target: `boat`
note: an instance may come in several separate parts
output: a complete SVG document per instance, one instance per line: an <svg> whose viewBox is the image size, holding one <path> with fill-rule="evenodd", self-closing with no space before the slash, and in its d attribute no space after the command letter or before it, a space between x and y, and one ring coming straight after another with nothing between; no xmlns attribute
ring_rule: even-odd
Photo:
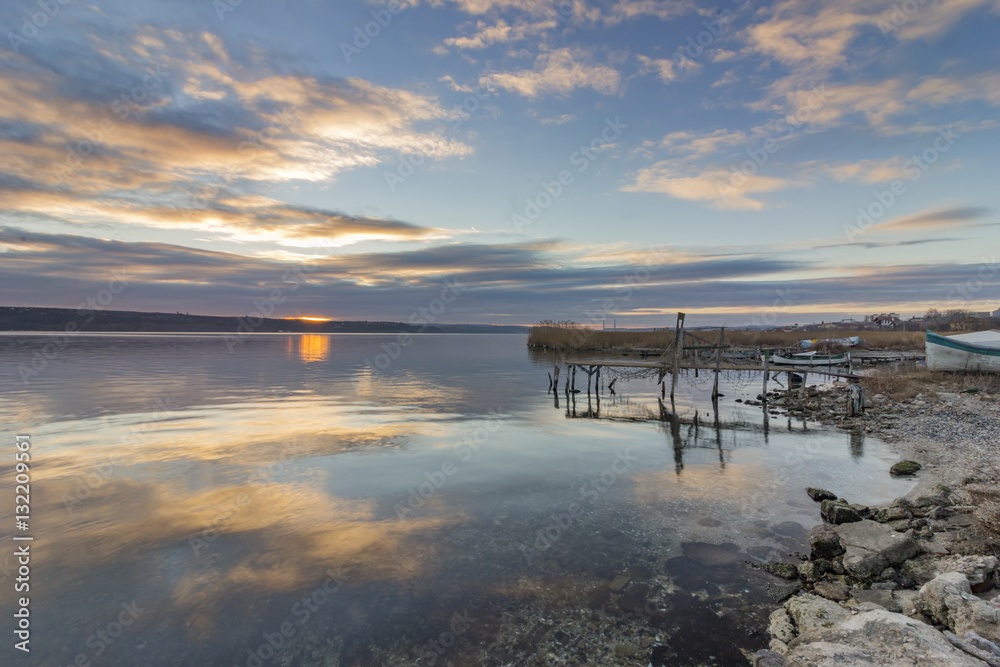
<svg viewBox="0 0 1000 667"><path fill-rule="evenodd" d="M853 336L851 337L847 337L835 339L821 339L801 340L800 344L803 349L807 349L821 343L844 346L845 347L854 347L860 344L860 336Z"/></svg>
<svg viewBox="0 0 1000 667"><path fill-rule="evenodd" d="M850 360L849 354L845 353L835 354L819 354L815 352L800 354L790 356L774 355L770 356L770 365L809 366L831 366L848 364Z"/></svg>
<svg viewBox="0 0 1000 667"><path fill-rule="evenodd" d="M963 371L1000 372L1000 330L991 330L946 336L934 333L928 330L925 337L926 360L927 368L932 371Z"/></svg>

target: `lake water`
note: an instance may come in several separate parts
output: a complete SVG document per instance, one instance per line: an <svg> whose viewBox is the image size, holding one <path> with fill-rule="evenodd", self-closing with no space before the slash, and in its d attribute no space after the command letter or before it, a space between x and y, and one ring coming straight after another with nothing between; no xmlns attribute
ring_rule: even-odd
<svg viewBox="0 0 1000 667"><path fill-rule="evenodd" d="M895 456L879 441L789 420L732 401L759 393L759 376L726 377L716 426L709 375L681 377L674 421L660 421L656 379L620 377L612 395L564 397L545 393L555 356L528 352L523 335L426 335L401 340L392 335L254 335L231 348L220 335L81 335L53 348L45 335L0 336L0 410L4 416L0 465L0 612L4 619L4 665L358 665L741 664L740 650L764 647L775 578L744 565L808 550L805 531L818 521L818 507L803 493L806 486L827 487L855 502L885 502L908 491L912 483L888 477ZM14 444L16 435L31 435L31 654L15 652L9 626L14 609Z"/></svg>

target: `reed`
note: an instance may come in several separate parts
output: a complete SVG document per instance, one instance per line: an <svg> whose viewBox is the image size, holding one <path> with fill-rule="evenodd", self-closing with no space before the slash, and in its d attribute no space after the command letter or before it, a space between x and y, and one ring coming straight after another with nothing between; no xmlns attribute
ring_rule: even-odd
<svg viewBox="0 0 1000 667"><path fill-rule="evenodd" d="M674 336L673 330L645 332L637 331L609 331L589 328L574 322L543 322L531 328L528 339L529 346L563 350L574 350L585 351L646 348L665 349L672 343ZM865 331L861 332L830 332L726 330L725 343L729 345L752 347L781 348L798 348L800 340L819 338L838 338L858 335L862 340L861 349L919 350L924 348L924 334L920 332ZM688 331L706 337L715 343L717 332ZM821 350L839 351L839 345L821 346Z"/></svg>

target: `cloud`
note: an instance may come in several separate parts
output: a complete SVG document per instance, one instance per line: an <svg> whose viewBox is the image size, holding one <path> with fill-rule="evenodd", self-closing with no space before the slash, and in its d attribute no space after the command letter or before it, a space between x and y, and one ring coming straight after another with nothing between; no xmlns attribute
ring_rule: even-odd
<svg viewBox="0 0 1000 667"><path fill-rule="evenodd" d="M610 95L617 93L620 85L620 74L610 66L588 62L589 58L584 50L566 47L561 49L546 52L537 56L534 68L511 72L498 72L483 76L480 81L484 85L489 82L496 86L530 98L546 95L567 95L578 88L589 88L601 94Z"/></svg>
<svg viewBox="0 0 1000 667"><path fill-rule="evenodd" d="M906 176L903 170L904 159L897 157L881 160L873 160L867 159L856 162L844 162L820 165L820 169L838 181L843 182L851 180L871 184L888 182ZM817 163L808 163L801 166L809 167Z"/></svg>
<svg viewBox="0 0 1000 667"><path fill-rule="evenodd" d="M982 219L990 214L990 210L985 207L978 207L966 206L934 210L898 218L874 225L871 229L890 231L906 231L932 229L946 229L971 226L974 221Z"/></svg>
<svg viewBox="0 0 1000 667"><path fill-rule="evenodd" d="M639 170L631 183L620 189L626 192L644 192L663 193L679 199L708 203L714 208L726 210L761 210L765 206L763 202L748 195L777 191L791 186L795 183L787 179L756 174L748 176L718 167L711 167L696 173L684 172L671 161L663 161Z"/></svg>
<svg viewBox="0 0 1000 667"><path fill-rule="evenodd" d="M678 55L675 59L656 59L641 55L636 55L640 65L639 74L656 73L664 83L670 83L677 80L683 76L697 73L701 69L702 65L682 55Z"/></svg>

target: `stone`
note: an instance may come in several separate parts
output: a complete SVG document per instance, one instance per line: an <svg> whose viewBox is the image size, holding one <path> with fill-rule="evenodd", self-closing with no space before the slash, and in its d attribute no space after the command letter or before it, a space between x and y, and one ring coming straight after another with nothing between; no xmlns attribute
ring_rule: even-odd
<svg viewBox="0 0 1000 667"><path fill-rule="evenodd" d="M834 500L823 500L821 503L821 515L824 521L831 524L837 525L845 523L857 522L862 520L861 515L854 509L846 505Z"/></svg>
<svg viewBox="0 0 1000 667"><path fill-rule="evenodd" d="M991 641L1000 641L1000 610L986 603L972 593L968 578L962 572L947 572L937 576L920 589L920 597L924 612L936 621L952 629L960 636L972 631Z"/></svg>
<svg viewBox="0 0 1000 667"><path fill-rule="evenodd" d="M830 568L829 560L819 559L814 561L808 561L798 566L798 576L806 582L817 582Z"/></svg>
<svg viewBox="0 0 1000 667"><path fill-rule="evenodd" d="M912 475L921 469L921 465L914 461L904 460L892 465L890 469L890 474L894 476L905 476Z"/></svg>
<svg viewBox="0 0 1000 667"><path fill-rule="evenodd" d="M837 603L812 594L803 594L792 598L786 602L784 606L795 625L798 634L802 634L831 627L850 615L849 611Z"/></svg>
<svg viewBox="0 0 1000 667"><path fill-rule="evenodd" d="M907 666L914 665L947 665L951 667L983 667L983 663L952 646L942 633L930 626L900 614L878 609L849 616L832 627L801 636L785 657L789 664L817 667L831 665Z"/></svg>
<svg viewBox="0 0 1000 667"><path fill-rule="evenodd" d="M888 526L869 520L840 525L835 528L845 549L844 567L850 574L863 581L875 580L886 568L901 564L919 552L919 547L915 541L907 535L899 533Z"/></svg>
<svg viewBox="0 0 1000 667"><path fill-rule="evenodd" d="M982 637L975 631L971 630L966 632L963 639L979 649L1000 657L1000 648L997 644Z"/></svg>
<svg viewBox="0 0 1000 667"><path fill-rule="evenodd" d="M891 591L875 589L852 589L851 594L854 599L861 603L870 603L894 612L901 612L902 608L898 605L894 599Z"/></svg>
<svg viewBox="0 0 1000 667"><path fill-rule="evenodd" d="M619 657L630 657L636 654L640 649L636 644L628 643L620 643L615 646L615 655Z"/></svg>
<svg viewBox="0 0 1000 667"><path fill-rule="evenodd" d="M805 490L811 499L818 502L824 500L836 500L837 496L828 490L810 487Z"/></svg>
<svg viewBox="0 0 1000 667"><path fill-rule="evenodd" d="M785 667L788 663L782 655L774 651L766 649L759 649L753 656L752 667Z"/></svg>
<svg viewBox="0 0 1000 667"><path fill-rule="evenodd" d="M809 535L809 541L811 549L811 559L832 559L844 553L844 548L841 544L839 536L830 526L822 524L810 530Z"/></svg>
<svg viewBox="0 0 1000 667"><path fill-rule="evenodd" d="M783 605L772 612L769 618L769 623L768 630L771 636L786 644L794 639L797 633L794 622Z"/></svg>
<svg viewBox="0 0 1000 667"><path fill-rule="evenodd" d="M838 602L844 601L849 598L849 589L843 582L829 581L818 581L813 588L814 593L830 600Z"/></svg>
<svg viewBox="0 0 1000 667"><path fill-rule="evenodd" d="M998 574L997 570L1000 563L995 556L952 556L947 558L942 558L937 563L937 569L939 573L950 572L961 572L968 578L973 593L984 592L990 588L995 583ZM985 584L987 588L977 591L976 589Z"/></svg>
<svg viewBox="0 0 1000 667"><path fill-rule="evenodd" d="M883 523L901 520L908 520L913 518L913 513L908 507L891 506L877 511L873 517L876 520Z"/></svg>
<svg viewBox="0 0 1000 667"><path fill-rule="evenodd" d="M624 589L624 588L630 581L630 577L624 574L620 574L615 576L611 582L608 585L611 590L618 592Z"/></svg>

